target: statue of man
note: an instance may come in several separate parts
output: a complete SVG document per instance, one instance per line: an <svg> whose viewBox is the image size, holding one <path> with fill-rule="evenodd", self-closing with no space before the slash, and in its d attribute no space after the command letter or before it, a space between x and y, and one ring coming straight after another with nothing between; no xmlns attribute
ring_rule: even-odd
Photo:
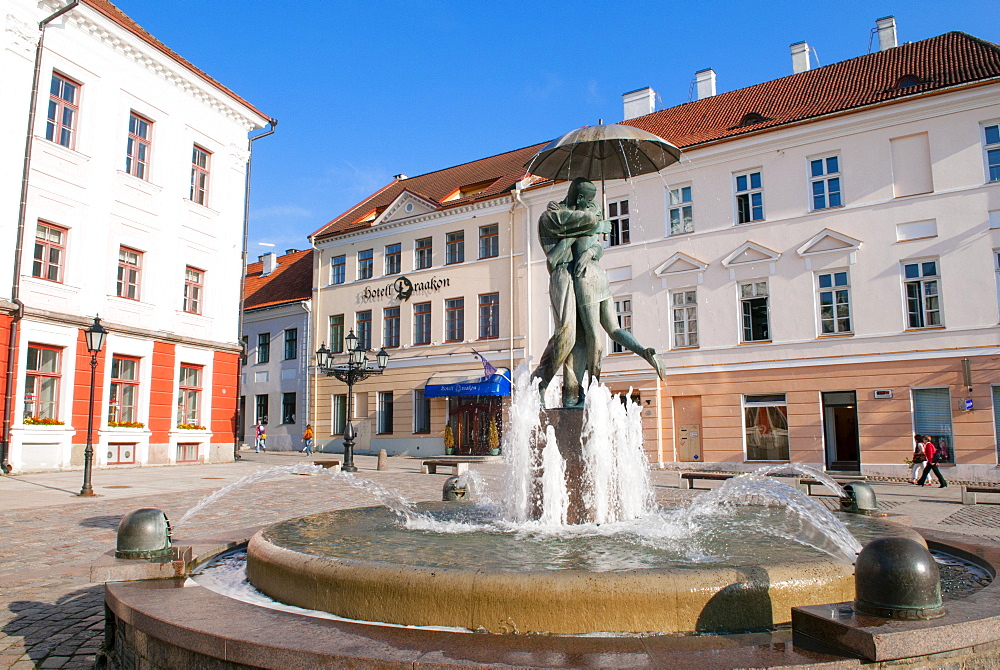
<svg viewBox="0 0 1000 670"><path fill-rule="evenodd" d="M598 234L610 232L610 223L604 219L602 208L595 202L596 188L587 178L577 178L571 183L565 199L560 202L550 202L538 223L540 244L545 252L550 278L549 293L556 324L555 330L533 375L541 379L540 388L543 392L561 366L563 370L563 407L581 407L584 399L581 384L585 373L599 379L604 350L603 329L615 342L647 359L662 380L663 372L654 350L641 347L631 333L618 326L607 276L599 264L604 249L597 239Z"/></svg>

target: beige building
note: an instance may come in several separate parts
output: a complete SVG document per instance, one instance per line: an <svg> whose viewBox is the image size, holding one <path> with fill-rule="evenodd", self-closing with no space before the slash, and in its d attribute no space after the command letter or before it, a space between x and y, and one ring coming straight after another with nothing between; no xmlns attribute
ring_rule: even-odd
<svg viewBox="0 0 1000 670"><path fill-rule="evenodd" d="M958 32L896 47L894 21L880 20L881 51L813 70L794 44L792 76L716 95L713 71L698 72L698 100L655 112L651 88L625 94L626 122L658 134L684 149L682 161L656 174L607 184L607 215L613 226L604 257L620 324L658 352L668 372L665 384L633 353L610 353L603 381L642 402L650 462L669 467L748 469L774 462L799 462L834 471L905 477L914 432L932 435L955 465L944 472L958 479L996 480L1000 414L1000 47ZM420 393L444 373L482 374L471 348L484 352L497 368L539 358L551 331L545 262L534 229L546 202L563 198L567 184L535 180L524 169L538 145L415 178L398 179L316 233L317 324L341 315L348 330L370 317L374 349L394 340L394 308L399 310L399 343L386 374L357 388L372 448L440 454L446 417L456 424L468 399L430 400L430 432L413 432L426 411L417 409ZM319 422L329 434L330 399L345 387L324 377L316 394ZM499 298L499 330L483 330L483 296ZM403 276L424 288L405 301L392 297L394 280ZM464 306L465 332L450 338L447 325L459 298ZM496 225L499 251L481 258L479 240ZM460 263L446 255L456 232L464 235L466 257ZM429 302L430 340L416 323ZM431 243L430 266L420 265L422 239Z"/></svg>

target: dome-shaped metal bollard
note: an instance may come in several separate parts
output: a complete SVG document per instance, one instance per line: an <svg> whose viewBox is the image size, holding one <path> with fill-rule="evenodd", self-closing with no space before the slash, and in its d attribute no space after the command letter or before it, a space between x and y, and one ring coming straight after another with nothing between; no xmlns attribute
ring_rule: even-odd
<svg viewBox="0 0 1000 670"><path fill-rule="evenodd" d="M873 515L877 512L877 503L875 494L871 486L863 482L852 482L844 486L846 497L840 499L840 511L848 513Z"/></svg>
<svg viewBox="0 0 1000 670"><path fill-rule="evenodd" d="M117 534L117 544L115 554L116 558L137 559L157 558L170 555L171 551L170 524L164 512L155 508L141 508L126 515L119 524Z"/></svg>
<svg viewBox="0 0 1000 670"><path fill-rule="evenodd" d="M942 604L939 570L930 552L918 542L900 536L876 539L865 546L857 557L855 573L855 586L856 590L855 611L859 614L889 619L918 620L934 619L943 616L946 612Z"/></svg>
<svg viewBox="0 0 1000 670"><path fill-rule="evenodd" d="M467 492L466 487L459 484L459 477L455 476L450 476L444 481L442 501L460 501L465 499Z"/></svg>

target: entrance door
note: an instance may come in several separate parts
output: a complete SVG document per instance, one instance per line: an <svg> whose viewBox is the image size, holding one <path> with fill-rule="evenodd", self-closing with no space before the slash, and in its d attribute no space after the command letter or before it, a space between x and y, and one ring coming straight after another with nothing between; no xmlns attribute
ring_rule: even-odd
<svg viewBox="0 0 1000 670"><path fill-rule="evenodd" d="M856 394L853 390L846 392L826 392L822 394L823 401L824 433L826 460L826 469L832 471L845 471L860 472L860 459L858 422Z"/></svg>
<svg viewBox="0 0 1000 670"><path fill-rule="evenodd" d="M470 398L463 398L459 400L460 404L450 412L450 421L455 439L456 453L468 455L483 455L489 453L488 436L488 427L491 420L498 422L500 411L499 400L488 396L478 396Z"/></svg>

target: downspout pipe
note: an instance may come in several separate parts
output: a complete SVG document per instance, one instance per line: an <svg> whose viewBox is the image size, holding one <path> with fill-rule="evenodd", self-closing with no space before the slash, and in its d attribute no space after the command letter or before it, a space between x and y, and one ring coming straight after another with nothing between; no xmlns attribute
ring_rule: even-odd
<svg viewBox="0 0 1000 670"><path fill-rule="evenodd" d="M267 131L248 139L248 156L246 164L244 203L243 232L242 241L242 262L240 287L237 337L241 345L241 355L238 370L234 441L234 460L239 460L240 434L244 428L243 423L244 419L239 400L243 397L243 386L242 379L244 362L248 353L243 342L244 310L244 300L246 276L248 247L252 161L253 142L273 134L279 121L273 118L268 121L270 127Z"/></svg>
<svg viewBox="0 0 1000 670"><path fill-rule="evenodd" d="M45 29L48 24L75 8L79 4L79 0L74 0L39 22L40 33L35 53L22 174L22 178L14 254L11 300L16 306L9 333L5 385L2 435L0 435L0 469L6 475L12 470L9 461L9 450L13 408L14 389L20 322L24 315L24 304L20 299L21 258L23 250L27 203L36 110L40 77L41 59L44 46Z"/></svg>

